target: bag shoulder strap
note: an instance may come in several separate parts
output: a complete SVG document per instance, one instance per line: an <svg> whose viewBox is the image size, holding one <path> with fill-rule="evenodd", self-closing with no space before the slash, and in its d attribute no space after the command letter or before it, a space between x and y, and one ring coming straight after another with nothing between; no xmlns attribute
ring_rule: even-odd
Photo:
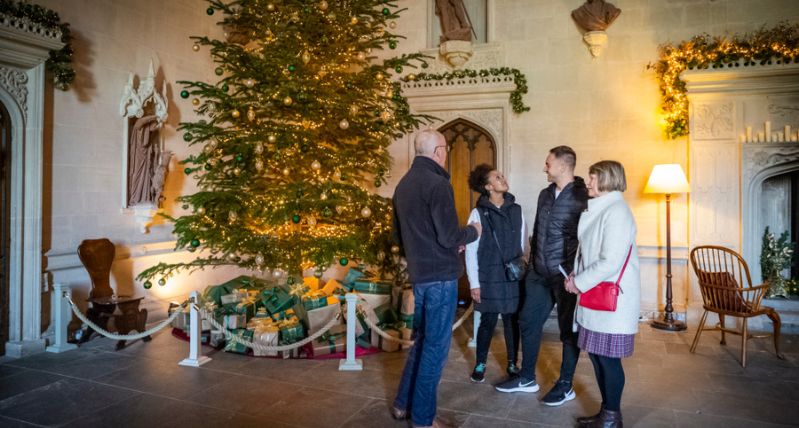
<svg viewBox="0 0 799 428"><path fill-rule="evenodd" d="M508 264L506 263L502 255L502 247L499 242L493 226L493 223L489 216L490 212L486 210L485 212L484 210L485 217L489 223L491 228L492 234L494 238L497 245L497 249L499 257L502 262L503 266Z"/></svg>
<svg viewBox="0 0 799 428"><path fill-rule="evenodd" d="M618 279L615 284L618 286L619 286L621 280L626 269L627 264L628 264L632 249L632 245L631 245L629 250L628 255L622 270Z"/></svg>

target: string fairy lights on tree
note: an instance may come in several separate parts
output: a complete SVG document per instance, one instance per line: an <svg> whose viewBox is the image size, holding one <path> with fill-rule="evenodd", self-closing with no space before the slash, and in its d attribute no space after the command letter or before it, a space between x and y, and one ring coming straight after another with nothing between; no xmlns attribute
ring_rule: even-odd
<svg viewBox="0 0 799 428"><path fill-rule="evenodd" d="M690 42L683 41L676 48L670 43L661 46L661 60L654 64L649 64L646 68L655 70L660 81L662 98L661 106L666 124L665 134L668 138L673 139L688 135L688 103L685 84L679 77L684 70L764 65L779 64L788 64L792 62L799 62L799 24L789 24L784 22L769 30L761 29L752 33L741 36L711 38L708 34L694 37Z"/></svg>
<svg viewBox="0 0 799 428"><path fill-rule="evenodd" d="M185 173L198 181L199 192L177 198L190 213L177 218L166 216L173 223L178 245L200 255L188 263L161 263L138 274L147 289L157 277L159 285L178 272L227 265L270 272L277 277L286 274L286 283L294 284L306 268L314 267L317 278L333 264L365 263L377 267L383 277L399 274L398 250L391 241L391 200L371 193L364 184L380 187L390 175L392 160L386 149L393 141L431 118L412 114L392 74L423 60L422 54L411 54L378 61L371 51L396 48L402 37L391 32L401 11L391 2L375 0L240 0L229 2L210 0L207 14L222 13L226 41L192 36L196 53L210 47L219 80L214 83L182 81L181 98L190 99L198 114L209 118L179 125L185 141L203 150L183 161Z"/></svg>

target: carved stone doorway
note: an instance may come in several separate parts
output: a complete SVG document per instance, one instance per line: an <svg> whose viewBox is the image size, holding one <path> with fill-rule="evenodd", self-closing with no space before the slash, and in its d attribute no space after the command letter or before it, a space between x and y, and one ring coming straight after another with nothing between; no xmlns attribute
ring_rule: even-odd
<svg viewBox="0 0 799 428"><path fill-rule="evenodd" d="M486 164L496 167L496 142L490 133L481 127L465 119L457 119L438 129L445 137L449 154L447 160L447 169L451 177L459 223L462 227L467 224L469 216L477 201L479 194L468 189L468 175L477 165ZM464 275L459 279L458 290L458 301L467 306L471 299L468 277ZM465 255L461 254L462 260Z"/></svg>
<svg viewBox="0 0 799 428"><path fill-rule="evenodd" d="M11 131L9 116L2 103L0 103L0 344L6 343L9 339L9 239L10 214L9 210L10 188L10 153ZM0 346L0 356L5 355L5 346Z"/></svg>

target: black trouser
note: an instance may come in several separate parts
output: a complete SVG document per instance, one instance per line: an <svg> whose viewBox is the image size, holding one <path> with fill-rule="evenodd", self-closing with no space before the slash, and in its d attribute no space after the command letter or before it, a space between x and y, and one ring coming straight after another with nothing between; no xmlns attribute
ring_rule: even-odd
<svg viewBox="0 0 799 428"><path fill-rule="evenodd" d="M621 398L625 382L625 376L620 358L612 358L589 353L589 357L593 364L604 407L607 410L619 413Z"/></svg>
<svg viewBox="0 0 799 428"><path fill-rule="evenodd" d="M520 376L529 380L535 379L535 368L539 352L543 327L554 306L557 305L557 316L560 333L560 339L563 344L562 361L559 380L572 382L580 352L578 345L578 333L572 331L574 312L576 305L576 295L568 292L563 285L564 277L559 274L552 277L544 277L531 270L525 281L523 303L519 314L520 320L523 360Z"/></svg>
<svg viewBox="0 0 799 428"><path fill-rule="evenodd" d="M486 363L491 341L497 322L499 314L495 313L481 313L480 322L477 335L476 364ZM502 314L505 342L506 342L507 358L509 363L516 363L519 346L519 339L520 333L519 322L517 313L511 313L507 314Z"/></svg>

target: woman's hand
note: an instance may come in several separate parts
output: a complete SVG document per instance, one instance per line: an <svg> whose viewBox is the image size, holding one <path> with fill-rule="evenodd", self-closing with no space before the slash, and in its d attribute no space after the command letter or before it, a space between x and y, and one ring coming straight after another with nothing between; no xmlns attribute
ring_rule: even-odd
<svg viewBox="0 0 799 428"><path fill-rule="evenodd" d="M475 289L471 289L471 296L474 302L479 303L481 303L481 297L480 288L473 288Z"/></svg>
<svg viewBox="0 0 799 428"><path fill-rule="evenodd" d="M567 291L574 294L579 294L580 290L576 287L574 280L575 276L573 272L572 274L565 278L564 282L564 286Z"/></svg>

